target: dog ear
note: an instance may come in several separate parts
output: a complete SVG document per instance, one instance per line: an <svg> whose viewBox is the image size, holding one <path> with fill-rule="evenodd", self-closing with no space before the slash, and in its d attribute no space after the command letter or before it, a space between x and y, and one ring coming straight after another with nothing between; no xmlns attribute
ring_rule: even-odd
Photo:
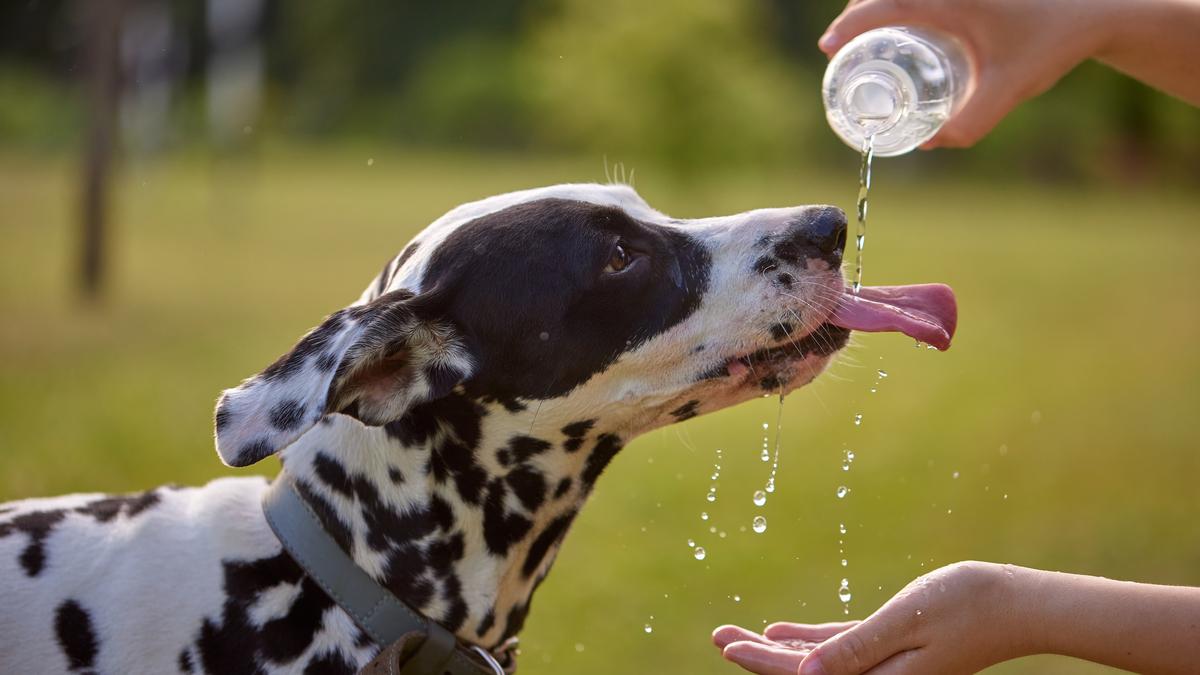
<svg viewBox="0 0 1200 675"><path fill-rule="evenodd" d="M414 309L416 297L406 291L394 291L362 305L346 308L329 316L325 322L305 335L294 348L260 373L223 392L217 403L215 421L217 453L227 466L245 467L285 448L327 414L337 412L353 416L368 425L378 426L400 418L412 405L442 397L470 375L474 364L455 327L445 322L420 318Z"/></svg>

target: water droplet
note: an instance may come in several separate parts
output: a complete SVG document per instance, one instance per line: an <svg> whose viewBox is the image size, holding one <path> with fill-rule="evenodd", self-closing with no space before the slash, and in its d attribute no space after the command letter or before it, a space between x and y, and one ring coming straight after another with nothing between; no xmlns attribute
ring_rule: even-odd
<svg viewBox="0 0 1200 675"><path fill-rule="evenodd" d="M1003 496L1003 499L1006 500L1008 499L1008 495L1006 492Z"/></svg>
<svg viewBox="0 0 1200 675"><path fill-rule="evenodd" d="M923 611L921 610L916 610L915 614L920 617L923 613Z"/></svg>
<svg viewBox="0 0 1200 675"><path fill-rule="evenodd" d="M653 629L651 625L647 623L644 627L644 632L648 634L652 633Z"/></svg>
<svg viewBox="0 0 1200 675"><path fill-rule="evenodd" d="M861 426L863 417L864 416L860 413L854 415L854 422L855 426Z"/></svg>
<svg viewBox="0 0 1200 675"><path fill-rule="evenodd" d="M999 447L998 451L1000 455L1005 455L1008 453L1009 449L1007 445L1003 444Z"/></svg>
<svg viewBox="0 0 1200 675"><path fill-rule="evenodd" d="M851 450L845 450L845 457L847 461L852 462L855 460L855 453Z"/></svg>
<svg viewBox="0 0 1200 675"><path fill-rule="evenodd" d="M574 646L576 652L577 652L581 653L585 651L585 646L581 643L576 643Z"/></svg>
<svg viewBox="0 0 1200 675"><path fill-rule="evenodd" d="M703 547L697 546L694 550L694 555L695 559L700 560L704 560L706 557L706 552Z"/></svg>
<svg viewBox="0 0 1200 675"><path fill-rule="evenodd" d="M878 370L877 373L880 378L886 378L888 377L888 373L886 371L882 370Z"/></svg>
<svg viewBox="0 0 1200 675"><path fill-rule="evenodd" d="M844 486L839 486L836 491L836 495L838 499L842 499L846 497L850 490Z"/></svg>
<svg viewBox="0 0 1200 675"><path fill-rule="evenodd" d="M769 429L769 424L765 422L762 425L763 430L765 431Z"/></svg>
<svg viewBox="0 0 1200 675"><path fill-rule="evenodd" d="M761 516L756 516L752 522L752 527L755 533L761 533L765 532L767 525L765 517Z"/></svg>
<svg viewBox="0 0 1200 675"><path fill-rule="evenodd" d="M368 158L366 163L368 167L369 166L373 166L374 160L373 158Z"/></svg>
<svg viewBox="0 0 1200 675"><path fill-rule="evenodd" d="M762 490L754 491L753 498L753 503L757 506L761 507L765 504L767 499L766 494Z"/></svg>
<svg viewBox="0 0 1200 675"><path fill-rule="evenodd" d="M717 531L717 529L714 524L714 526L710 526L709 531L710 533L715 534Z"/></svg>
<svg viewBox="0 0 1200 675"><path fill-rule="evenodd" d="M539 338L541 341L545 341L549 340L550 336L548 332L543 332L539 333Z"/></svg>
<svg viewBox="0 0 1200 675"><path fill-rule="evenodd" d="M846 567L848 566L848 562L847 559L843 558L841 561L841 566Z"/></svg>
<svg viewBox="0 0 1200 675"><path fill-rule="evenodd" d="M687 545L690 547L695 547L695 543L694 540L689 538L687 541Z"/></svg>
<svg viewBox="0 0 1200 675"><path fill-rule="evenodd" d="M775 490L775 485L774 476L770 477L766 486L765 487L765 491L768 493L773 493Z"/></svg>
<svg viewBox="0 0 1200 675"><path fill-rule="evenodd" d="M852 596L849 587L849 583L848 579L842 578L838 591L838 597L841 602L846 603L850 602Z"/></svg>
<svg viewBox="0 0 1200 675"><path fill-rule="evenodd" d="M848 461L844 461L842 465L842 470L845 471L849 471L850 469L850 462Z"/></svg>
<svg viewBox="0 0 1200 675"><path fill-rule="evenodd" d="M721 531L719 534L719 538L723 539L727 537L727 533L725 531Z"/></svg>
<svg viewBox="0 0 1200 675"><path fill-rule="evenodd" d="M839 525L839 532L843 535L847 533L847 529L843 522Z"/></svg>
<svg viewBox="0 0 1200 675"><path fill-rule="evenodd" d="M760 457L761 461L766 462L770 462L770 454L767 448L765 446L761 453Z"/></svg>
<svg viewBox="0 0 1200 675"><path fill-rule="evenodd" d="M873 393L877 393L877 388L875 387L871 387L869 391L873 394Z"/></svg>
<svg viewBox="0 0 1200 675"><path fill-rule="evenodd" d="M709 502L716 502L716 492L715 488L709 491L706 496L706 500Z"/></svg>
<svg viewBox="0 0 1200 675"><path fill-rule="evenodd" d="M709 514L706 512L702 512L700 518L701 516L701 520L706 521L709 519Z"/></svg>
<svg viewBox="0 0 1200 675"><path fill-rule="evenodd" d="M740 595L734 595L732 600L736 603L740 603L741 599Z"/></svg>

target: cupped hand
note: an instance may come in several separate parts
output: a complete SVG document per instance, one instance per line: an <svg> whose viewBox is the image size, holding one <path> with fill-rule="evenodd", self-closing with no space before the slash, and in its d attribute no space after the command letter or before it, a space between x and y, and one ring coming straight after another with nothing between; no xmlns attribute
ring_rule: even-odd
<svg viewBox="0 0 1200 675"><path fill-rule="evenodd" d="M893 25L916 26L936 29L954 36L964 44L972 62L972 83L962 104L937 135L923 147L963 147L973 145L995 127L1015 106L1047 90L1074 67L1102 49L1111 36L1115 14L1110 0L882 0L853 0L833 22L817 44L830 57L855 36L876 28Z"/></svg>
<svg viewBox="0 0 1200 675"><path fill-rule="evenodd" d="M1014 618L1011 569L990 563L965 562L947 566L916 579L864 621L820 624L779 623L770 625L761 635L736 626L723 626L714 631L713 639L725 658L758 675L900 675L934 673L973 673L991 665L1023 654L1029 628Z"/></svg>

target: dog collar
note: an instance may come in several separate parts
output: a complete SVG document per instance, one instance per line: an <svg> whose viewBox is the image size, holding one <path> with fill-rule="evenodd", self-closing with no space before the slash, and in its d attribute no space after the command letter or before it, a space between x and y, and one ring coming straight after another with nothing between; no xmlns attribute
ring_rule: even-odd
<svg viewBox="0 0 1200 675"><path fill-rule="evenodd" d="M283 470L269 487L261 502L267 522L288 553L323 590L383 649L363 671L404 675L504 675L514 669L513 660L508 657L509 671L502 667L491 653L478 646L464 646L447 630L436 622L428 619L398 598L363 571L322 527L320 519L298 492L293 479Z"/></svg>

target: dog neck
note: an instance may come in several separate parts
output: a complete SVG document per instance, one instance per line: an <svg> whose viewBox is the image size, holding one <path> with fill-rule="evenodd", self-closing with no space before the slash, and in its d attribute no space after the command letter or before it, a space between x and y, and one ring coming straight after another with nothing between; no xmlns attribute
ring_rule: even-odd
<svg viewBox="0 0 1200 675"><path fill-rule="evenodd" d="M285 450L282 459L303 495L321 518L326 530L360 567L402 600L468 642L492 648L517 634L523 625L533 591L546 574L569 527L602 471L630 435L608 432L594 419L573 419L539 410L541 404L469 398L460 390L447 397L415 407L401 419L382 427L368 427L345 415L331 414Z"/></svg>

